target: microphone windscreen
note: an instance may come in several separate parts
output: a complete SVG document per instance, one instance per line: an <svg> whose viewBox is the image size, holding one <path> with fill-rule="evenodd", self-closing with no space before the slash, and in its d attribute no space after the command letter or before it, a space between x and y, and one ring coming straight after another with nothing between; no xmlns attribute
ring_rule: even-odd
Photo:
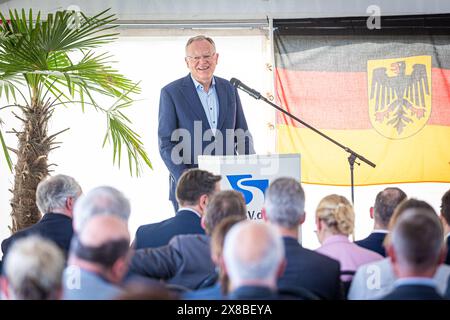
<svg viewBox="0 0 450 320"><path fill-rule="evenodd" d="M240 82L239 80L235 78L232 78L231 77L230 82L233 86L237 88L240 83Z"/></svg>

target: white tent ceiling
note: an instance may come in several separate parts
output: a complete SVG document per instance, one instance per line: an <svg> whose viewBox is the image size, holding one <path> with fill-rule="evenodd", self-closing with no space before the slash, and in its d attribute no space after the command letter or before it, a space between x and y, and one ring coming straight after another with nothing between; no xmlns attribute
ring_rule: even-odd
<svg viewBox="0 0 450 320"><path fill-rule="evenodd" d="M445 13L450 13L450 1L446 0L244 0L216 0L212 1L198 0L115 0L107 1L79 0L4 0L0 2L0 10L4 12L9 9L31 8L42 11L45 13L77 6L86 14L93 14L110 7L118 16L120 21L127 22L140 23L190 21L236 21L265 20L269 18L301 18L324 17L361 16L368 15L367 8L372 5L378 5L382 15L399 15Z"/></svg>

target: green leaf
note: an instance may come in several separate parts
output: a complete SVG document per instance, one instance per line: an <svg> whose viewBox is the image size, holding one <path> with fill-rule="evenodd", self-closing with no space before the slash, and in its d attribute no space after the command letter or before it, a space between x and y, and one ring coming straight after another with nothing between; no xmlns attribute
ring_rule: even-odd
<svg viewBox="0 0 450 320"><path fill-rule="evenodd" d="M12 171L13 165L5 142L1 130L0 132L0 141L2 148L4 156L8 166L9 170Z"/></svg>

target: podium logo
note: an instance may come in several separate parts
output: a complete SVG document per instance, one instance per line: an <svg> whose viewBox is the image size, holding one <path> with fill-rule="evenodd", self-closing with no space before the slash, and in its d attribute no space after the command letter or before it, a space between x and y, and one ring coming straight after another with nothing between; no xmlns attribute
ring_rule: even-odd
<svg viewBox="0 0 450 320"><path fill-rule="evenodd" d="M245 175L228 175L226 176L230 184L233 189L242 193L245 199L246 205L248 205L253 199L254 195L251 190L256 188L256 189L260 190L264 198L265 191L268 187L269 183L269 179L252 179L252 175L249 174ZM250 188L250 190L247 189Z"/></svg>

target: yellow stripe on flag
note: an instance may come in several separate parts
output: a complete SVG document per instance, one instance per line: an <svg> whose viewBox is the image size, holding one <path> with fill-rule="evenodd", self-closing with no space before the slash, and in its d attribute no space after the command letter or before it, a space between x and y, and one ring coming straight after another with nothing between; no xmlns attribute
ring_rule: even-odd
<svg viewBox="0 0 450 320"><path fill-rule="evenodd" d="M410 137L399 140L389 139L380 135L374 129L360 130L321 130L326 134L341 143L347 146L376 164L376 168L371 167L364 163L359 166L355 164L355 185L367 185L393 183L428 182L450 182L450 127L444 126L425 126L422 130ZM302 182L306 183L330 185L350 185L350 176L348 160L348 154L337 146L308 129L293 127L285 125L277 125L277 153L301 153L301 168Z"/></svg>

